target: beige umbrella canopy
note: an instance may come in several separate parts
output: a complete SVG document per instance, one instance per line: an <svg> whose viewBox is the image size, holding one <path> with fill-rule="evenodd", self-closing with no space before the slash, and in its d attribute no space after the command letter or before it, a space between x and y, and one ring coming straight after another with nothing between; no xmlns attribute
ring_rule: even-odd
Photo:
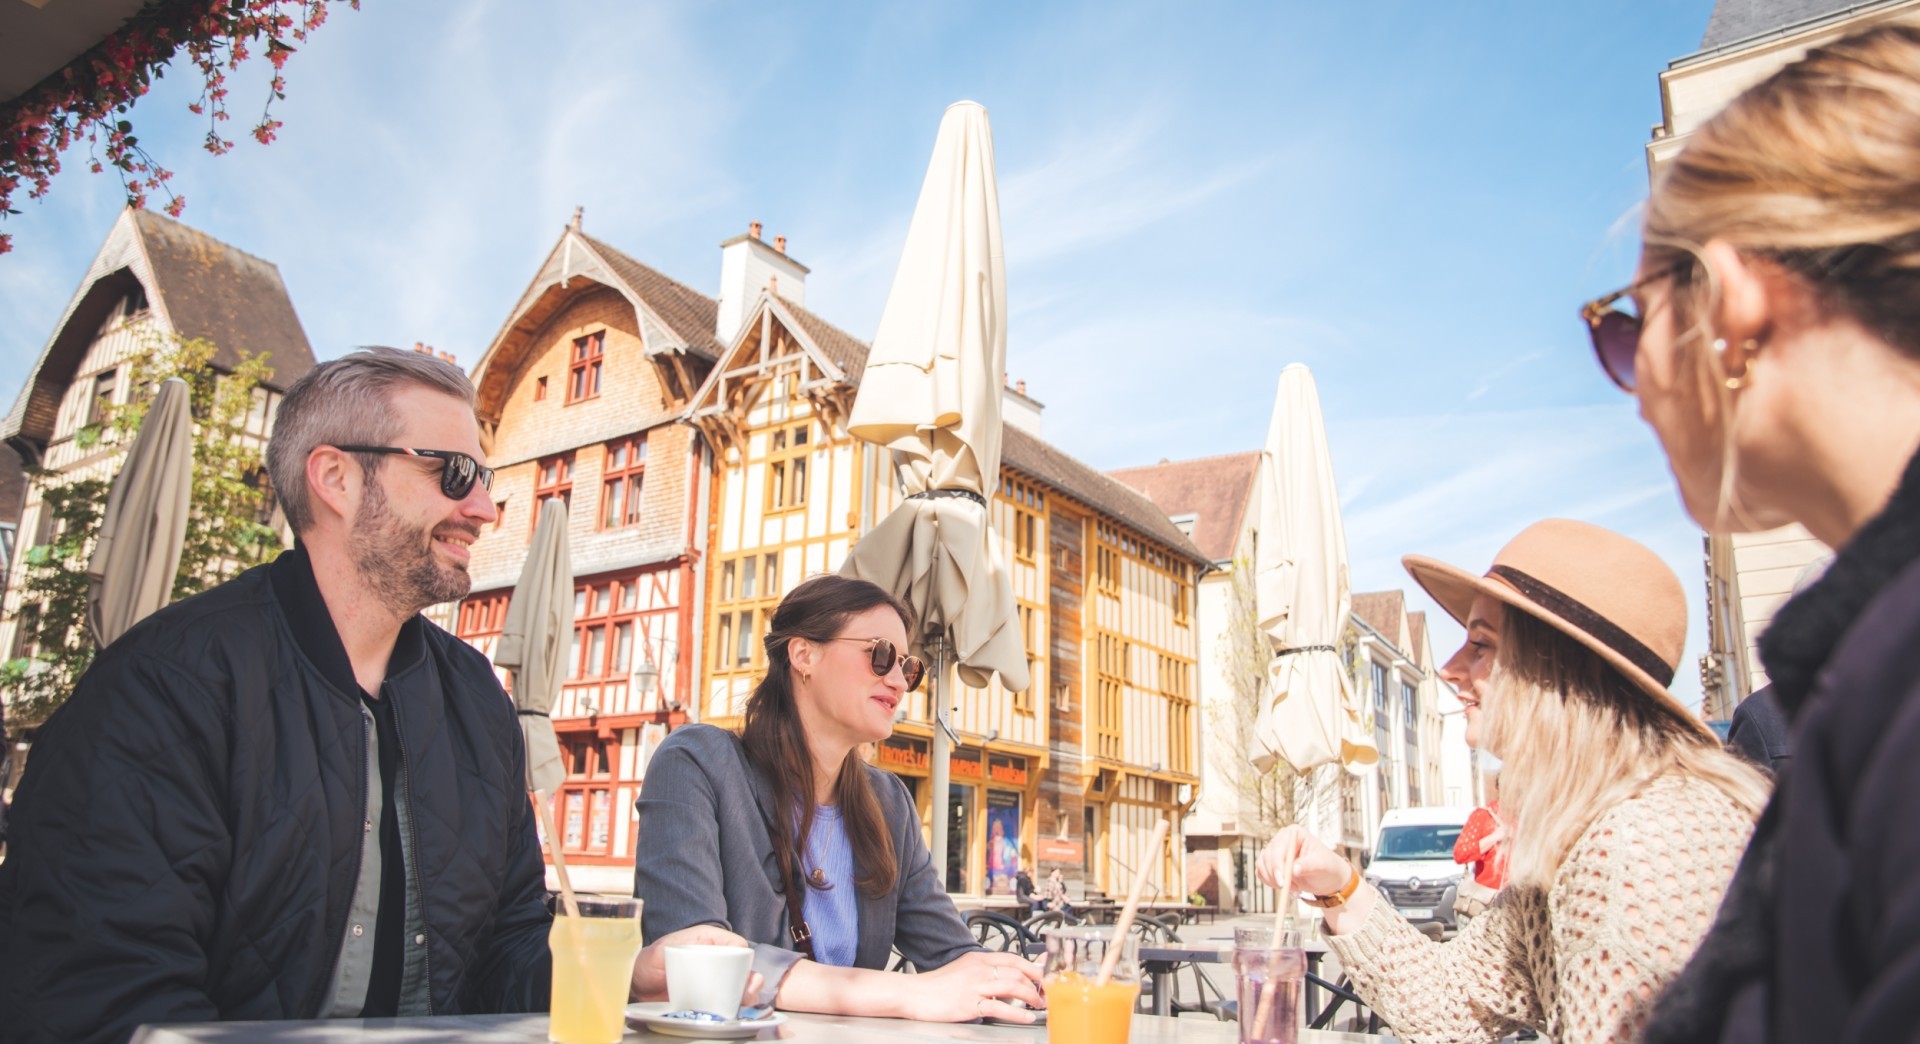
<svg viewBox="0 0 1920 1044"><path fill-rule="evenodd" d="M1255 739L1267 753L1254 759L1263 772L1279 759L1301 772L1335 762L1353 769L1373 764L1379 757L1364 723L1339 648L1352 607L1344 531L1316 385L1307 367L1295 363L1282 370L1260 473L1259 541L1255 563L1256 607L1260 625L1279 650L1269 666L1270 686L1255 723Z"/></svg>
<svg viewBox="0 0 1920 1044"><path fill-rule="evenodd" d="M996 672L1006 687L1022 691L1031 683L1016 608L998 541L989 524L985 500L998 488L1006 333L1005 273L991 133L986 110L975 102L959 102L946 111L849 422L851 434L890 449L908 499L856 545L841 572L885 585L912 605L927 631L948 637L963 680L982 688Z"/></svg>
<svg viewBox="0 0 1920 1044"><path fill-rule="evenodd" d="M573 635L574 584L570 561L566 504L555 497L542 504L534 539L510 598L506 619L494 655L495 664L512 672L512 693L526 740L529 788L548 795L564 781L564 770L550 714L561 688Z"/></svg>
<svg viewBox="0 0 1920 1044"><path fill-rule="evenodd" d="M87 566L89 589L87 623L97 645L105 647L146 616L165 606L170 600L183 549L190 508L193 436L187 384L178 378L162 381L111 487L95 547Z"/></svg>

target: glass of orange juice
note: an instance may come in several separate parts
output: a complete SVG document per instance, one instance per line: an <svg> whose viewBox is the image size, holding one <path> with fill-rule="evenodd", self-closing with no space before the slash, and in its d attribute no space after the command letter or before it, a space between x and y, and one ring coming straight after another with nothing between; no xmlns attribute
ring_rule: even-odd
<svg viewBox="0 0 1920 1044"><path fill-rule="evenodd" d="M580 917L569 916L564 905L556 909L549 935L552 964L549 1040L564 1044L616 1044L625 1034L625 1012L635 961L642 945L639 898L581 896L577 899Z"/></svg>
<svg viewBox="0 0 1920 1044"><path fill-rule="evenodd" d="M1117 940L1111 928L1080 927L1055 929L1047 933L1047 956L1044 977L1047 1006L1048 1041L1052 1044L1126 1044L1140 988L1141 969L1137 957L1137 939L1130 934ZM1110 978L1104 985L1098 981L1102 964L1113 947L1121 950Z"/></svg>

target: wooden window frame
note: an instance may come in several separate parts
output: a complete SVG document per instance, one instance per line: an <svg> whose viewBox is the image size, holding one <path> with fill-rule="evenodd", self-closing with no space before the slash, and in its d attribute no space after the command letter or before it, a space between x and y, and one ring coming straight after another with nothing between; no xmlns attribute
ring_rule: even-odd
<svg viewBox="0 0 1920 1044"><path fill-rule="evenodd" d="M592 732L569 729L559 734L562 764L567 776L554 800L554 824L561 837L548 840L567 854L594 856L611 855L614 847L616 812L612 798L621 752L618 737L603 738ZM569 833L568 809L576 799L581 803L580 840L575 844ZM604 810L605 839L597 843L594 836L596 806ZM583 760L584 770L575 769Z"/></svg>
<svg viewBox="0 0 1920 1044"><path fill-rule="evenodd" d="M637 524L641 520L647 459L647 435L643 432L608 442L604 448L601 502L596 513L597 528L602 531L624 528ZM615 466L616 451L625 450L624 464ZM609 520L608 514L615 504L619 505L619 518Z"/></svg>
<svg viewBox="0 0 1920 1044"><path fill-rule="evenodd" d="M650 613L642 607L641 588L646 581L645 573L632 573L575 584L576 607L573 640L566 679L568 683L613 682L630 677L634 665L644 655L645 633L640 621ZM589 673L588 659L592 650L592 633L600 631L602 647L599 663L591 665L595 673ZM629 641L625 664L620 664L619 629L622 625L629 628ZM599 610L600 594L606 593L607 610ZM628 591L633 594L630 603L625 599Z"/></svg>
<svg viewBox="0 0 1920 1044"><path fill-rule="evenodd" d="M572 340L565 403L570 405L599 397L604 376L605 330L599 330Z"/></svg>
<svg viewBox="0 0 1920 1044"><path fill-rule="evenodd" d="M763 517L806 510L811 477L811 456L818 444L812 439L813 427L812 418L792 423L783 423L767 431L767 451L763 459L764 479Z"/></svg>
<svg viewBox="0 0 1920 1044"><path fill-rule="evenodd" d="M757 674L765 669L766 659L763 635L783 592L780 574L783 554L781 548L762 548L730 555L715 561L714 602L709 633L716 635L710 667L714 678L741 673ZM743 640L746 644L747 657L741 658L739 654ZM749 595L747 586L750 576L753 585Z"/></svg>
<svg viewBox="0 0 1920 1044"><path fill-rule="evenodd" d="M115 404L115 399L120 381L120 367L114 367L94 373L89 383L88 401L84 426L104 425L110 420Z"/></svg>
<svg viewBox="0 0 1920 1044"><path fill-rule="evenodd" d="M547 398L549 378L545 376L536 377L534 388L533 401L538 402L544 401Z"/></svg>
<svg viewBox="0 0 1920 1044"><path fill-rule="evenodd" d="M536 461L534 478L535 488L528 534L529 541L537 529L540 514L545 502L556 497L562 500L571 516L571 500L575 455L572 450L563 453L547 456ZM545 481L545 474L550 464L554 466L555 478L550 484Z"/></svg>

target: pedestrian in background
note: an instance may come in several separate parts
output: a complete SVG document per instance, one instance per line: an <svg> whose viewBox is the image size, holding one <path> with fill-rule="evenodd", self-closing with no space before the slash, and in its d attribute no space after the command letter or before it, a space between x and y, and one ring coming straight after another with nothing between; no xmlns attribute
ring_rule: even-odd
<svg viewBox="0 0 1920 1044"><path fill-rule="evenodd" d="M1660 1006L1647 1034L1652 1041L1910 1040L1920 1022L1920 626L1920 166L1920 23L1902 19L1813 50L1744 93L1701 127L1661 174L1649 199L1631 314L1604 298L1585 307L1600 360L1617 383L1638 393L1641 413L1657 432L1690 515L1716 534L1758 530L1798 522L1838 553L1826 575L1781 608L1760 641L1760 655L1794 738L1794 764L1761 823L1709 938Z"/></svg>
<svg viewBox="0 0 1920 1044"><path fill-rule="evenodd" d="M1467 742L1502 759L1501 804L1510 828L1507 888L1450 942L1432 941L1406 921L1349 863L1297 826L1284 829L1260 856L1258 873L1270 886L1289 865L1292 889L1324 910L1329 947L1361 997L1405 1040L1492 1040L1529 1028L1564 1044L1633 1039L1650 1013L1651 1001L1685 963L1716 908L1769 789L1760 773L1724 750L1717 736L1667 690L1683 653L1687 617L1686 590L1657 554L1630 539L1589 524L1552 519L1529 527L1504 547L1483 577L1420 556L1405 559L1409 572L1467 631L1466 644L1440 669L1465 706Z"/></svg>
<svg viewBox="0 0 1920 1044"><path fill-rule="evenodd" d="M1472 812L1456 840L1452 856L1455 862L1469 867L1458 888L1454 913L1463 923L1485 910L1505 885L1505 842L1508 835L1506 826L1499 818L1498 791L1498 774L1490 771L1485 777L1489 801Z"/></svg>

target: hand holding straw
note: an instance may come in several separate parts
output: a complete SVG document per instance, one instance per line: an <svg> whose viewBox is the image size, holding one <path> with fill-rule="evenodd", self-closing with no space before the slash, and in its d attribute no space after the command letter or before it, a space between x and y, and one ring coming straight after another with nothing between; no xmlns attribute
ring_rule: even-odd
<svg viewBox="0 0 1920 1044"><path fill-rule="evenodd" d="M1272 948L1268 956L1267 976L1261 987L1253 1022L1256 1032L1265 1033L1277 989L1275 969L1284 941L1285 921L1294 901L1293 876L1294 851L1288 851L1282 857L1279 875L1280 901L1276 910L1272 932Z"/></svg>
<svg viewBox="0 0 1920 1044"><path fill-rule="evenodd" d="M1101 965L1096 984L1103 987L1108 984L1124 947L1124 942L1135 918L1137 909L1146 885L1152 853L1159 849L1170 829L1170 822L1163 817L1157 825L1147 847L1147 856L1141 859L1127 900L1115 923L1115 932Z"/></svg>

